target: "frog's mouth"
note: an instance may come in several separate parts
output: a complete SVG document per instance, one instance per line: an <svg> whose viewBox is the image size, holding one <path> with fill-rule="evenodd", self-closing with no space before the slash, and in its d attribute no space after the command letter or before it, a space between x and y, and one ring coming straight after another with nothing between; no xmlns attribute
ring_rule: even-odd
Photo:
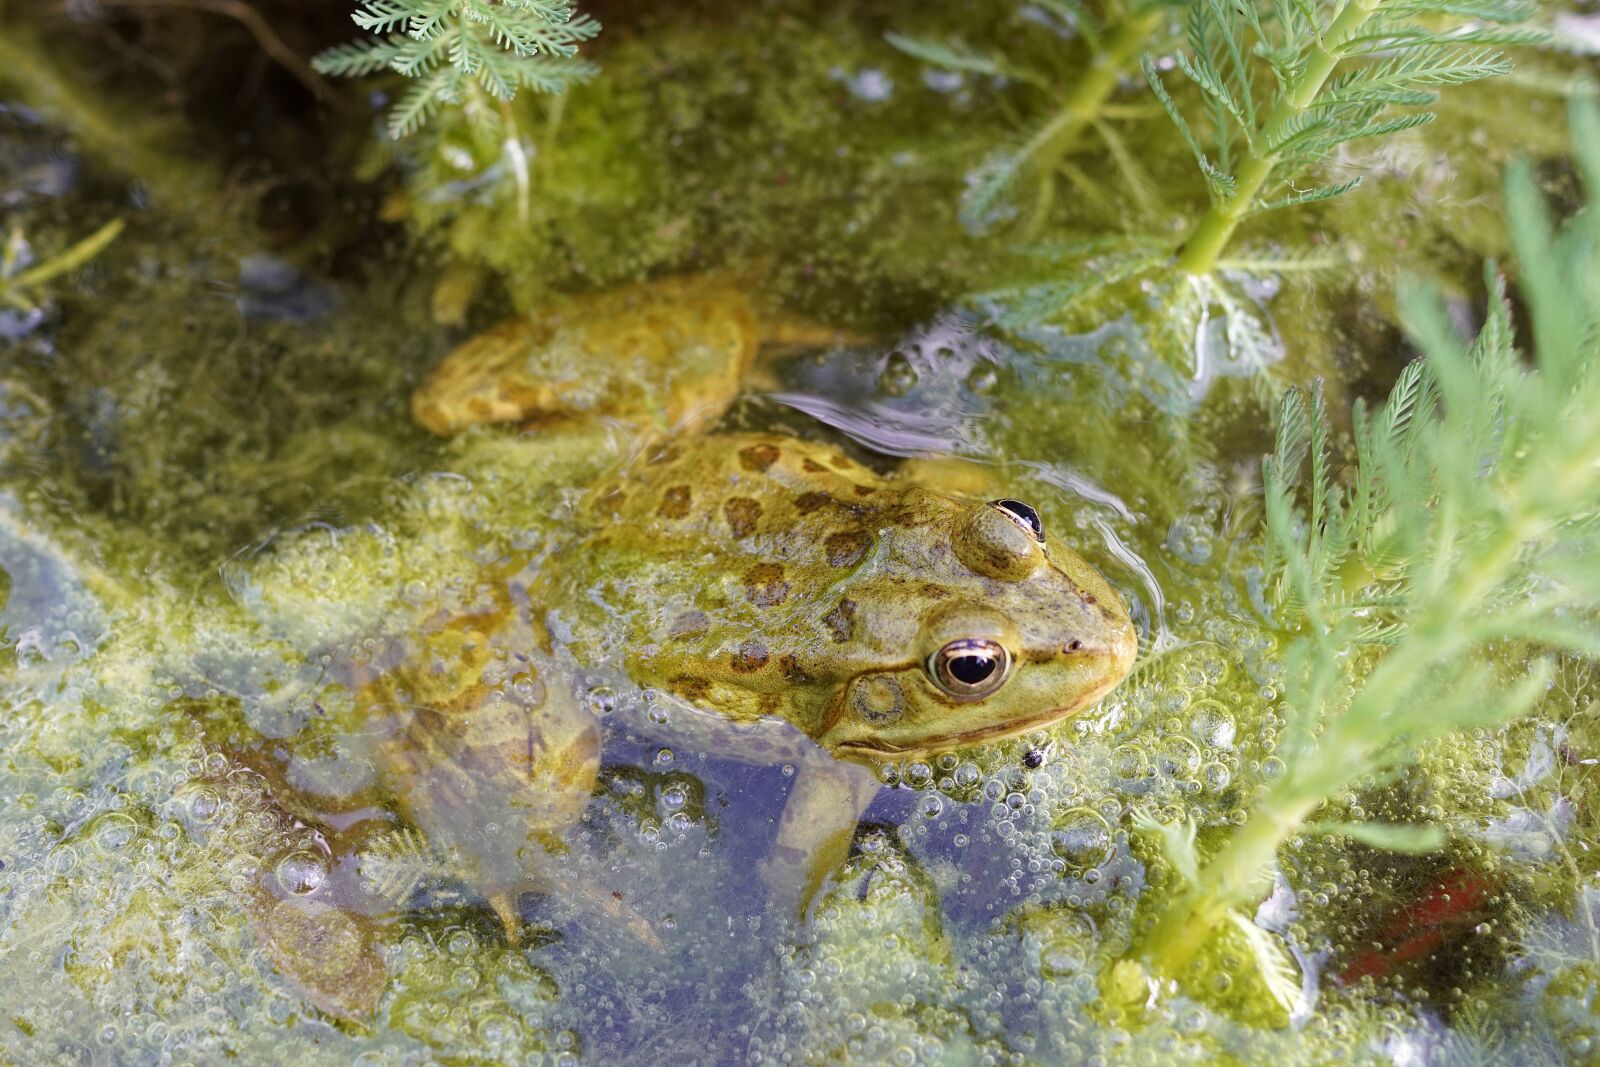
<svg viewBox="0 0 1600 1067"><path fill-rule="evenodd" d="M853 741L839 744L831 751L840 758L863 758L884 761L933 755L952 749L1011 738L1045 726L1076 709L1068 709L1046 714L1034 720L999 724L962 733L946 735L934 742L899 744L881 739Z"/></svg>
<svg viewBox="0 0 1600 1067"><path fill-rule="evenodd" d="M994 723L958 733L947 733L933 739L907 739L902 741L881 737L856 738L831 746L831 752L838 758L874 761L884 761L931 756L950 750L1007 739L1055 724L1100 700L1120 682L1120 675L1114 675L1103 685L1087 692L1079 699L1030 718Z"/></svg>

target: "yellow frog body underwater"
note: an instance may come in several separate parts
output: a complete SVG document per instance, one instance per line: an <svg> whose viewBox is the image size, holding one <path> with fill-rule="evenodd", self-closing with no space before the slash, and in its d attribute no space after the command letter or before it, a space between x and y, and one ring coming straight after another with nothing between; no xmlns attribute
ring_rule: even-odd
<svg viewBox="0 0 1600 1067"><path fill-rule="evenodd" d="M702 432L732 402L762 345L825 347L838 336L809 324L761 315L734 282L717 276L690 276L562 299L470 340L451 353L413 394L412 413L426 429L445 436L490 421L522 425L530 439L595 420L625 427L638 443L630 460L585 490L568 537L539 567L495 580L498 593L480 609L425 621L405 662L363 688L359 700L370 714L409 716L378 759L389 792L415 827L462 857L463 873L517 937L519 894L538 885L541 850L559 849L591 796L600 764L601 722L574 675L595 663L620 664L635 684L655 690L673 707L672 726L718 757L798 767L763 877L773 903L793 911L846 856L857 820L879 785L875 765L1034 731L1075 713L1113 688L1130 670L1138 642L1126 608L1103 577L1042 526L1034 509L1016 500L968 500L906 478L880 476L831 446L776 434Z"/></svg>

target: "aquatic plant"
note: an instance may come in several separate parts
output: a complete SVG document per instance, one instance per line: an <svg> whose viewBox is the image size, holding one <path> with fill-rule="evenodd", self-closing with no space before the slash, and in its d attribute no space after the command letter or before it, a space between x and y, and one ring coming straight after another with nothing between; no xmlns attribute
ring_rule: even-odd
<svg viewBox="0 0 1600 1067"><path fill-rule="evenodd" d="M1342 146L1411 129L1434 119L1425 108L1436 100L1440 88L1508 73L1512 64L1496 47L1537 41L1541 35L1515 26L1533 16L1537 5L1522 0L1274 0L1269 7L1217 0L1194 0L1187 15L1186 50L1177 53L1176 66L1200 91L1208 137L1203 141L1166 88L1153 58L1143 62L1146 78L1195 159L1210 194L1211 205L1194 223L1178 251L1177 268L1193 274L1212 270L1240 223L1255 214L1337 197L1360 185L1360 177L1303 187L1298 181L1327 161Z"/></svg>
<svg viewBox="0 0 1600 1067"><path fill-rule="evenodd" d="M1031 7L1035 17L1046 19L1049 31L1081 38L1092 58L1071 78L1048 66L1025 63L1001 53L977 48L958 38L939 39L892 32L886 35L891 46L935 66L955 73L979 75L1023 83L1052 96L1055 106L1053 113L1024 136L989 153L970 174L961 201L961 222L972 234L982 234L1018 212L1012 200L1028 175L1034 179L1034 201L1025 230L1035 233L1044 222L1054 198L1055 173L1089 128L1094 128L1105 141L1117 165L1127 171L1134 187L1150 184L1117 133L1104 122L1109 101L1120 81L1163 34L1177 0L1113 0L1098 13L1079 0L1045 0ZM1062 81L1069 83L1065 93L1057 90Z"/></svg>
<svg viewBox="0 0 1600 1067"><path fill-rule="evenodd" d="M1343 248L1253 248L1233 257L1227 254L1239 225L1264 213L1329 200L1358 188L1362 176L1316 182L1329 163L1349 164L1345 149L1428 124L1441 89L1506 74L1512 65L1500 47L1543 42L1545 31L1522 26L1538 9L1526 0L1274 0L1269 4L1193 0L1187 6L1182 47L1170 61L1153 57L1163 44L1153 39L1141 64L1153 93L1195 160L1211 201L1176 241L1168 233L1132 232L1036 243L1017 250L1034 263L1025 277L979 295L995 305L1000 323L1010 328L1072 317L1114 286L1136 280L1175 276L1168 315L1193 319L1215 300L1216 284L1203 280L1220 272L1281 279L1348 265L1351 251ZM1196 89L1193 107L1169 91L1160 68L1170 62Z"/></svg>
<svg viewBox="0 0 1600 1067"><path fill-rule="evenodd" d="M578 45L595 37L601 27L593 18L577 14L569 0L363 0L351 18L361 29L384 36L334 47L319 54L312 63L318 72L338 76L360 76L388 69L416 80L389 111L389 131L396 138L416 131L443 104L463 104L481 90L500 102L510 102L520 89L556 93L594 76L598 68L577 56Z"/></svg>
<svg viewBox="0 0 1600 1067"><path fill-rule="evenodd" d="M1600 312L1600 110L1585 102L1573 111L1573 139L1590 206L1558 233L1526 163L1513 167L1507 180L1507 213L1533 340L1529 362L1518 353L1504 284L1492 276L1487 320L1471 347L1463 345L1435 294L1415 286L1403 295L1404 323L1424 355L1405 369L1379 412L1354 411L1354 464L1339 472L1320 389L1286 394L1279 411L1275 453L1263 462L1266 568L1277 625L1286 631L1284 725L1274 758L1280 761L1242 825L1202 865L1191 828L1165 826L1160 833L1184 886L1159 912L1136 951L1143 967L1161 976L1178 977L1223 923L1248 923L1237 909L1262 895L1278 848L1300 833L1336 833L1380 847L1426 849L1438 842L1437 832L1379 825L1313 822L1324 803L1365 780L1391 775L1417 758L1422 744L1463 730L1500 725L1526 713L1547 687L1551 665L1528 651L1600 654L1600 622L1592 607L1600 590L1600 484L1600 364L1595 360ZM1139 985L1125 960L1112 983L1126 992Z"/></svg>
<svg viewBox="0 0 1600 1067"><path fill-rule="evenodd" d="M49 282L85 265L120 235L124 227L123 219L113 219L89 235L41 263L30 264L28 245L20 229L13 228L0 252L0 303L26 308L34 306L40 289Z"/></svg>

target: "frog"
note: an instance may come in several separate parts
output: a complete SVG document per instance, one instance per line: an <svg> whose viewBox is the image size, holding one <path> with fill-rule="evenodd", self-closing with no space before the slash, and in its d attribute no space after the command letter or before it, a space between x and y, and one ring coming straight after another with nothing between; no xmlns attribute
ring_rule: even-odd
<svg viewBox="0 0 1600 1067"><path fill-rule="evenodd" d="M607 711L586 679L603 666L651 697L670 737L719 757L795 770L761 878L772 908L797 917L847 857L859 819L882 784L881 766L1041 731L1099 701L1129 673L1139 648L1136 628L1117 590L1020 499L941 489L921 466L909 471L869 466L827 439L715 428L765 351L838 345L841 332L758 304L737 280L710 273L649 280L598 293L560 297L471 338L450 352L413 391L410 408L420 428L440 436L510 432L527 449L589 426L621 427L629 442L622 460L581 488L562 520L560 543L535 560L504 559L488 569L475 603L419 620L402 659L360 690L363 714L392 723L377 762L402 817L461 858L464 880L480 893L514 943L520 935L520 894L548 883L597 785ZM613 895L572 884L558 886L653 939L651 925Z"/></svg>

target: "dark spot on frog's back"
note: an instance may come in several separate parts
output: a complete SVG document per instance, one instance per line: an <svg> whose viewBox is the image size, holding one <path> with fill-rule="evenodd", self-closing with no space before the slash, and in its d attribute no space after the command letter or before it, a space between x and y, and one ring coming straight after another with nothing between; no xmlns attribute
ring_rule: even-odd
<svg viewBox="0 0 1600 1067"><path fill-rule="evenodd" d="M676 445L669 443L661 443L650 448L646 455L645 460L648 465L654 466L667 464L678 458L680 451Z"/></svg>
<svg viewBox="0 0 1600 1067"><path fill-rule="evenodd" d="M825 541L824 546L827 562L836 567L852 567L863 558L870 543L870 538L865 532L858 530L850 530L831 534Z"/></svg>
<svg viewBox="0 0 1600 1067"><path fill-rule="evenodd" d="M805 684L813 681L813 677L802 667L795 655L786 655L779 658L779 667L784 679L796 684Z"/></svg>
<svg viewBox="0 0 1600 1067"><path fill-rule="evenodd" d="M821 473L827 471L826 467L812 459L808 457L802 460L802 467L805 472L810 473Z"/></svg>
<svg viewBox="0 0 1600 1067"><path fill-rule="evenodd" d="M753 640L744 642L731 656L730 665L736 673L751 673L762 669L768 663L769 653L766 647L759 642Z"/></svg>
<svg viewBox="0 0 1600 1067"><path fill-rule="evenodd" d="M835 642L844 643L850 640L853 635L857 604L852 600L845 598L839 602L837 607L822 620L829 630Z"/></svg>
<svg viewBox="0 0 1600 1067"><path fill-rule="evenodd" d="M742 539L751 535L755 530L761 515L761 505L756 500L745 497L734 497L726 500L723 511L731 532L736 539Z"/></svg>
<svg viewBox="0 0 1600 1067"><path fill-rule="evenodd" d="M796 510L802 514L809 514L833 502L833 498L828 493L812 491L802 494L794 500Z"/></svg>
<svg viewBox="0 0 1600 1067"><path fill-rule="evenodd" d="M781 457L781 451L776 446L763 443L747 447L739 452L740 463L744 470L755 473L762 472L766 470Z"/></svg>
<svg viewBox="0 0 1600 1067"><path fill-rule="evenodd" d="M769 607L781 604L787 597L790 587L784 579L784 571L781 565L766 563L753 566L745 575L746 596L751 603L759 607Z"/></svg>
<svg viewBox="0 0 1600 1067"><path fill-rule="evenodd" d="M696 703L703 700L710 688L708 680L689 676L676 676L669 681L669 688L674 694L692 703Z"/></svg>
<svg viewBox="0 0 1600 1067"><path fill-rule="evenodd" d="M682 519L688 514L691 502L691 494L688 487L679 485L667 488L663 494L659 512L662 517L673 519Z"/></svg>

